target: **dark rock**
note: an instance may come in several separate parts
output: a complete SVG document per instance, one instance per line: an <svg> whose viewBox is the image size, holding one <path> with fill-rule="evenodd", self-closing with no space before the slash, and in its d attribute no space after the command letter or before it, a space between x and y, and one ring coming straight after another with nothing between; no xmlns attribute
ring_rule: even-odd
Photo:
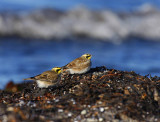
<svg viewBox="0 0 160 122"><path fill-rule="evenodd" d="M160 78L156 76L154 77L143 76L139 75L134 72L129 72L112 69L107 69L103 67L92 68L88 73L80 75L65 75L58 81L56 85L47 89L41 89L37 88L35 83L31 82L24 83L20 84L15 84L11 83L7 85L6 89L0 91L0 121L12 121L10 120L19 121L77 121L112 121L116 120L129 121L160 121ZM10 90L13 86L18 88L16 90Z"/></svg>

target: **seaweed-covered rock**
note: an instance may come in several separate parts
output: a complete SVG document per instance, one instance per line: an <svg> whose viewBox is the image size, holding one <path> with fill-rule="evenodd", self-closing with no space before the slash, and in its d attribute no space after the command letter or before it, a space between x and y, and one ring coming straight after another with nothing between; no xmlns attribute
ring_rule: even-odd
<svg viewBox="0 0 160 122"><path fill-rule="evenodd" d="M11 83L7 85L6 89L0 91L0 120L5 121L15 120L16 121L76 121L111 121L115 120L130 121L160 121L160 78L155 76L155 77L142 76L132 72L121 71L113 69L107 69L104 67L97 67L92 69L88 73L80 75L66 75L62 76L55 86L51 87L47 89L39 89L34 82L30 82L19 84L15 84ZM11 89L14 88L14 90Z"/></svg>

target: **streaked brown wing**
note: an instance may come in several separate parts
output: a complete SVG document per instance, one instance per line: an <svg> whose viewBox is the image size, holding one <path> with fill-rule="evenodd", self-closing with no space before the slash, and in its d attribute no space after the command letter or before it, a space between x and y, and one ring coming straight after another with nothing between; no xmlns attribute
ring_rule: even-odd
<svg viewBox="0 0 160 122"><path fill-rule="evenodd" d="M44 80L42 79L46 80L47 79L49 74L50 74L51 71L46 71L41 74L34 77L36 78L34 79L39 80Z"/></svg>
<svg viewBox="0 0 160 122"><path fill-rule="evenodd" d="M56 80L57 80L58 75L56 73L52 72L51 74L47 76L48 81L53 82Z"/></svg>
<svg viewBox="0 0 160 122"><path fill-rule="evenodd" d="M37 80L42 80L47 78L47 74L41 74L37 76L34 78Z"/></svg>
<svg viewBox="0 0 160 122"><path fill-rule="evenodd" d="M80 58L78 58L69 63L65 66L63 67L66 68L75 68L80 67L78 66L82 63L82 59Z"/></svg>
<svg viewBox="0 0 160 122"><path fill-rule="evenodd" d="M38 80L46 81L50 82L54 82L57 78L58 76L55 72L51 71L47 71L43 73L37 77L35 78Z"/></svg>
<svg viewBox="0 0 160 122"><path fill-rule="evenodd" d="M36 77L39 77L41 74L37 75L36 76L24 79L22 80L36 80Z"/></svg>

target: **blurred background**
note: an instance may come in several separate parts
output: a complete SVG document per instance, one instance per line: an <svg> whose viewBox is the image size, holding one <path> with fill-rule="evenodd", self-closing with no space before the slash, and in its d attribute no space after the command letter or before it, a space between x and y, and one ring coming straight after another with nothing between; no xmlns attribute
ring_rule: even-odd
<svg viewBox="0 0 160 122"><path fill-rule="evenodd" d="M112 68L120 70L133 71L142 75L150 74L153 76L160 76L160 1L158 0L103 0L60 0L60 2L51 0L1 0L0 3L0 90L4 87L6 83L12 80L16 83L22 82L23 78L34 76L55 66L62 66L85 53L90 53L93 55L92 62L92 67L101 66L103 65L110 69Z"/></svg>

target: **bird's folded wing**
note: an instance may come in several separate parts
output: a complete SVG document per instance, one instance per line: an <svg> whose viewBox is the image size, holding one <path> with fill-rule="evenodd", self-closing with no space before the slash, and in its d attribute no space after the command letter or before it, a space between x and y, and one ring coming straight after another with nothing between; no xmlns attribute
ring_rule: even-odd
<svg viewBox="0 0 160 122"><path fill-rule="evenodd" d="M45 80L49 77L48 76L47 74L42 74L35 76L35 79L38 80Z"/></svg>
<svg viewBox="0 0 160 122"><path fill-rule="evenodd" d="M81 60L77 59L75 59L75 60L71 62L64 66L64 69L73 68L78 68L79 66L82 62Z"/></svg>
<svg viewBox="0 0 160 122"><path fill-rule="evenodd" d="M44 75L40 74L38 75L36 75L36 76L24 79L22 80L35 80L40 79L46 77Z"/></svg>

